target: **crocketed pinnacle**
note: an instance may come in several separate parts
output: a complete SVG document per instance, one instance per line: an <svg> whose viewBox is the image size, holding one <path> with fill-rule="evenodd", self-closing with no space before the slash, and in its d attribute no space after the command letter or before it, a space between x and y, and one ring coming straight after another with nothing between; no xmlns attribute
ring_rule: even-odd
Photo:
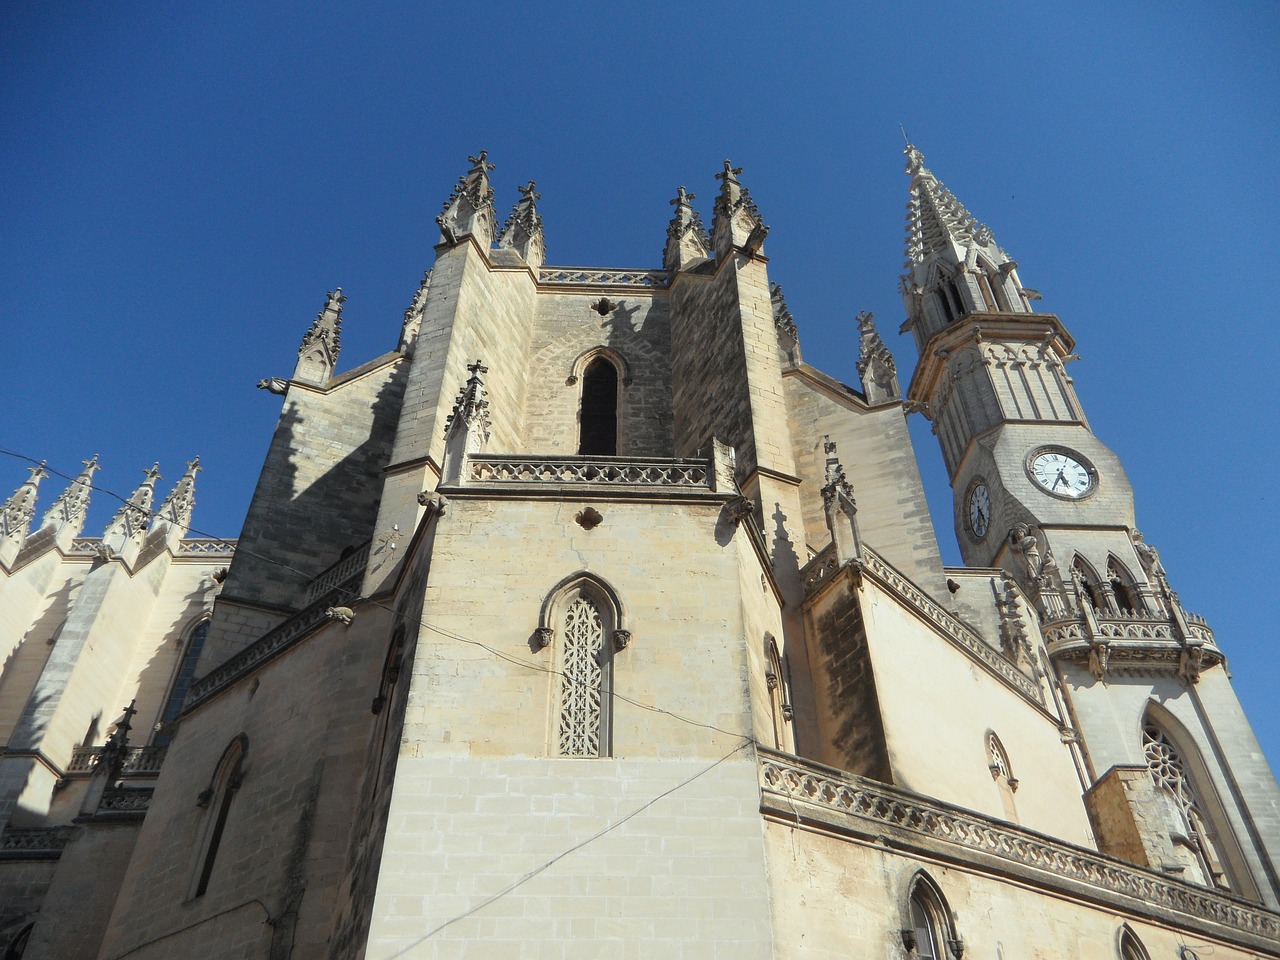
<svg viewBox="0 0 1280 960"><path fill-rule="evenodd" d="M710 241L699 214L693 207L691 202L697 196L687 192L683 185L678 188L676 197L669 202L675 209L667 230L667 239L663 255L664 269L677 270L704 259L710 254Z"/></svg>
<svg viewBox="0 0 1280 960"><path fill-rule="evenodd" d="M195 476L201 469L198 456L192 461L188 462L186 471L163 502L158 511L158 516L176 526L184 528L189 527L194 506L194 494Z"/></svg>
<svg viewBox="0 0 1280 960"><path fill-rule="evenodd" d="M966 247L975 243L983 247L994 243L990 230L975 219L964 206L924 165L924 157L915 146L908 143L904 151L906 158L906 173L912 177L907 208L906 267L922 263L931 256L946 249L950 242Z"/></svg>
<svg viewBox="0 0 1280 960"><path fill-rule="evenodd" d="M151 515L151 508L154 498L156 481L161 478L158 462L144 471L144 480L115 515L104 534L104 540L116 533L128 538L139 534L145 530Z"/></svg>
<svg viewBox="0 0 1280 960"><path fill-rule="evenodd" d="M503 246L515 246L521 239L520 232L529 237L542 232L542 220L536 208L536 201L542 197L536 191L536 184L531 179L526 186L517 186L521 198L514 206L503 227L501 242Z"/></svg>
<svg viewBox="0 0 1280 960"><path fill-rule="evenodd" d="M329 356L330 365L336 361L340 348L342 304L348 299L342 294L342 290L340 286L334 291L327 293L325 305L314 320L310 329L304 334L299 350L300 357L317 344L323 344Z"/></svg>
<svg viewBox="0 0 1280 960"><path fill-rule="evenodd" d="M65 526L71 528L71 536L78 535L84 524L90 500L93 474L99 469L98 458L96 453L91 459L83 462L83 469L76 479L52 502L42 521L42 526Z"/></svg>
<svg viewBox="0 0 1280 960"><path fill-rule="evenodd" d="M868 369L872 369L873 374L882 373L896 375L896 365L892 355L879 334L874 321L874 314L864 310L856 318L860 335L860 347L857 368L862 379L866 382Z"/></svg>
<svg viewBox="0 0 1280 960"><path fill-rule="evenodd" d="M43 461L37 465L29 468L31 474L0 509L0 537L25 537L34 514L39 481L48 475L44 470L45 462Z"/></svg>
<svg viewBox="0 0 1280 960"><path fill-rule="evenodd" d="M483 428L487 428L488 424L487 410L489 405L487 398L487 392L483 378L489 369L478 360L467 368L471 375L461 389L452 411L446 421L446 436L457 426L463 425L474 426L479 422Z"/></svg>

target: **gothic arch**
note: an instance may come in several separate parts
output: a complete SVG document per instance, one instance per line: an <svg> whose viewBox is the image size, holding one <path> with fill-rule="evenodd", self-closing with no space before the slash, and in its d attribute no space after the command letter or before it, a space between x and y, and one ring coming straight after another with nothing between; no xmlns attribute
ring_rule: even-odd
<svg viewBox="0 0 1280 960"><path fill-rule="evenodd" d="M1009 299L1003 287L1003 282L998 268L984 256L979 254L973 257L973 271L977 276L982 294L990 312L1010 312Z"/></svg>
<svg viewBox="0 0 1280 960"><path fill-rule="evenodd" d="M1144 759L1158 788L1171 797L1182 815L1185 835L1173 838L1175 845L1184 848L1197 859L1206 886L1216 886L1249 897L1256 897L1242 851L1228 822L1224 806L1214 787L1212 776L1194 737L1176 717L1160 704L1151 699L1142 716L1139 736Z"/></svg>
<svg viewBox="0 0 1280 960"><path fill-rule="evenodd" d="M780 652L776 640L772 634L765 633L765 677L769 695L771 723L774 741L773 745L776 749L790 752L793 748L788 725L792 721L791 687L787 664Z"/></svg>
<svg viewBox="0 0 1280 960"><path fill-rule="evenodd" d="M562 579L547 595L542 604L536 637L538 646L544 647L554 643L554 663L551 697L551 754L562 757L606 757L612 755L612 725L615 654L629 644L631 634L625 627L625 610L614 589L600 578L584 571Z"/></svg>
<svg viewBox="0 0 1280 960"><path fill-rule="evenodd" d="M179 645L180 652L170 681L165 701L154 728L151 746L167 746L176 731L176 725L197 669L212 616L206 612L191 621L180 636Z"/></svg>
<svg viewBox="0 0 1280 960"><path fill-rule="evenodd" d="M988 767L999 792L1003 809L1007 819L1013 822L1019 822L1014 802L1014 793L1018 790L1019 780L1013 775L1012 766L1008 754L999 737L993 730L988 730L985 739Z"/></svg>
<svg viewBox="0 0 1280 960"><path fill-rule="evenodd" d="M624 384L631 380L632 376L630 364L624 356L613 348L603 345L597 345L579 354L574 360L571 366L569 376L570 382L576 382L580 380L587 367L598 358L603 358L607 360L617 369L620 382Z"/></svg>
<svg viewBox="0 0 1280 960"><path fill-rule="evenodd" d="M911 875L899 900L902 940L909 957L919 960L959 960L964 949L956 931L953 914L941 889L928 873L921 869Z"/></svg>
<svg viewBox="0 0 1280 960"><path fill-rule="evenodd" d="M1073 556L1069 569L1072 577L1080 586L1082 594L1081 600L1090 603L1095 612L1108 613L1108 607L1100 578L1091 564L1078 553Z"/></svg>
<svg viewBox="0 0 1280 960"><path fill-rule="evenodd" d="M1126 566L1113 554L1109 554L1107 561L1107 579L1117 608L1123 613L1142 613L1145 609L1138 592L1136 582Z"/></svg>
<svg viewBox="0 0 1280 960"><path fill-rule="evenodd" d="M217 765L209 786L199 796L198 803L206 811L200 829L200 838L196 847L198 851L189 899L202 896L207 890L224 832L232 801L244 777L243 764L248 748L248 737L242 733L234 738L225 749Z"/></svg>
<svg viewBox="0 0 1280 960"><path fill-rule="evenodd" d="M1117 944L1118 954L1121 960L1150 960L1150 955L1129 924L1124 923L1117 934Z"/></svg>

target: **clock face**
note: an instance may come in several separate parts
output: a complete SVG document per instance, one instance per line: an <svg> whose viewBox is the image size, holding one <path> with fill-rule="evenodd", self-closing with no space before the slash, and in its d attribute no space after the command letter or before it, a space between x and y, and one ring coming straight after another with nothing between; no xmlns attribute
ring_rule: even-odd
<svg viewBox="0 0 1280 960"><path fill-rule="evenodd" d="M984 538L989 529L991 516L991 503L989 490L985 484L980 482L971 489L968 500L968 517L970 529L978 539Z"/></svg>
<svg viewBox="0 0 1280 960"><path fill-rule="evenodd" d="M1080 499L1092 491L1094 484L1094 472L1069 452L1050 450L1036 454L1029 462L1029 471L1032 478L1042 489L1053 495L1067 499Z"/></svg>

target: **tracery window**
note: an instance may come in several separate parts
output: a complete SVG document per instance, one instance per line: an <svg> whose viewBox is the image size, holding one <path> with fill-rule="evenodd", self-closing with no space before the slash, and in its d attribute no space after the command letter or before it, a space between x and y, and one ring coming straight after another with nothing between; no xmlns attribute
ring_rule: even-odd
<svg viewBox="0 0 1280 960"><path fill-rule="evenodd" d="M1122 929L1120 940L1120 954L1121 960L1150 960L1150 956L1144 946L1130 927L1126 924Z"/></svg>
<svg viewBox="0 0 1280 960"><path fill-rule="evenodd" d="M1225 869L1207 829L1203 808L1189 777L1183 757L1163 729L1148 718L1142 728L1144 756L1156 786L1168 792L1176 801L1182 813L1187 836L1206 882L1229 890Z"/></svg>
<svg viewBox="0 0 1280 960"><path fill-rule="evenodd" d="M152 742L153 746L165 746L169 744L176 730L176 722L181 713L207 637L210 622L207 617L196 624L187 635L184 649L172 682L167 700L158 722Z"/></svg>
<svg viewBox="0 0 1280 960"><path fill-rule="evenodd" d="M940 891L932 880L921 871L914 876L909 887L906 908L906 918L909 924L902 932L903 940L910 956L919 960L955 960L963 950L954 928L949 909Z"/></svg>
<svg viewBox="0 0 1280 960"><path fill-rule="evenodd" d="M1071 570L1072 575L1083 594L1083 599L1087 601L1095 611L1104 612L1108 609L1104 595L1095 572L1078 556L1074 559Z"/></svg>
<svg viewBox="0 0 1280 960"><path fill-rule="evenodd" d="M570 757L599 757L608 755L608 715L606 698L611 660L610 652L605 643L604 626L599 608L588 598L580 594L568 606L564 621L564 630L558 741L560 755Z"/></svg>
<svg viewBox="0 0 1280 960"><path fill-rule="evenodd" d="M1013 795L1017 790L1019 782L1012 774L1008 755L995 732L989 732L987 736L987 749L990 771L1000 793L1003 808L1007 819L1016 822L1018 818Z"/></svg>

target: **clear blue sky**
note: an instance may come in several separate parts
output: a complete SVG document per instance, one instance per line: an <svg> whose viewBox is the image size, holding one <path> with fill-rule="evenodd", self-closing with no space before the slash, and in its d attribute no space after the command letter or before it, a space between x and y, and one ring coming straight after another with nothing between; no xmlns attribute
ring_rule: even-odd
<svg viewBox="0 0 1280 960"><path fill-rule="evenodd" d="M1272 656L1280 593L1273 581L1280 536L1275 255L1280 246L1279 8L1274 4L762 4L261 4L5 4L0 13L0 261L6 375L0 443L72 473L93 452L102 456L99 484L126 494L158 458L166 491L191 456L203 458L194 525L217 536L237 534L280 406L255 381L291 372L299 339L333 286L347 294L341 368L394 348L402 314L433 254L435 216L471 152L489 149L502 214L517 200L515 184L537 180L552 265L657 266L675 187L685 183L708 221L721 159L732 157L772 229L766 247L801 331L806 360L856 383L854 314L873 309L905 372L915 362L897 292L906 188L898 123L904 124L935 172L988 226L1080 342L1073 374L1095 431L1123 457L1138 497L1138 523L1160 552L1186 607L1209 617L1273 765L1280 756L1279 680ZM957 563L945 476L926 422L912 418L941 540ZM20 462L0 456L0 488L11 491L27 474ZM117 505L97 495L86 534L99 532Z"/></svg>

